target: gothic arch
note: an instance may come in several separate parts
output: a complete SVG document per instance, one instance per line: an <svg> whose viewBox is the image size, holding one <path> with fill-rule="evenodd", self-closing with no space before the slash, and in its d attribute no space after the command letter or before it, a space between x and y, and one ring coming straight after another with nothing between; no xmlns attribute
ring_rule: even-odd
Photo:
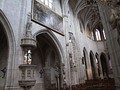
<svg viewBox="0 0 120 90"><path fill-rule="evenodd" d="M96 66L94 53L91 51L90 50L89 57L90 55L90 60L92 73L93 79L96 79L97 77Z"/></svg>
<svg viewBox="0 0 120 90"><path fill-rule="evenodd" d="M88 69L87 59L88 61L88 54L86 48L84 46L83 50L83 54L85 66L85 69L87 80L89 79L87 68Z"/></svg>
<svg viewBox="0 0 120 90"><path fill-rule="evenodd" d="M83 50L87 55L88 53L85 47L84 46Z"/></svg>
<svg viewBox="0 0 120 90"><path fill-rule="evenodd" d="M40 58L39 58L42 62L42 66L41 64L39 65L43 67L39 67L44 69L44 76L43 80L42 84L43 82L43 87L46 88L46 90L48 90L48 88L51 88L56 86L57 85L56 89L57 87L57 90L58 90L59 87L59 90L62 85L62 62L64 57L63 56L63 52L62 47L56 36L51 32L53 31L46 30L42 29L44 30L41 30L34 34L34 38L36 38L37 42L37 48L40 49L41 49L41 52L42 50L44 60L43 60ZM57 74L59 77L57 77L55 71L56 69L60 71L58 71L59 75ZM53 79L54 82L49 81L52 79ZM52 75L51 79L50 78L51 74ZM49 73L53 72L52 74ZM38 83L40 81L39 79ZM47 82L45 81L48 80ZM34 63L34 60L33 61ZM48 70L49 69L51 70ZM39 70L38 71L39 73ZM45 87L44 86L45 84ZM47 85L49 86L46 86Z"/></svg>
<svg viewBox="0 0 120 90"><path fill-rule="evenodd" d="M5 73L7 73L6 77L5 88L8 89L6 88L11 87L12 84L11 84L13 81L13 77L14 79L13 74L14 70L13 72L14 69L13 69L15 65L14 64L15 60L14 62L15 58L14 60L15 50L15 39L13 31L9 21L3 11L0 9L0 22L4 29L5 36L6 36L8 44L8 54L7 63L6 61L7 65L7 68L6 66L7 72ZM7 82L8 81L10 82Z"/></svg>
<svg viewBox="0 0 120 90"><path fill-rule="evenodd" d="M100 65L101 67L100 62L99 54L96 52L95 56L96 58L97 70L99 78L101 73L101 70Z"/></svg>
<svg viewBox="0 0 120 90"><path fill-rule="evenodd" d="M96 59L96 63L99 63L99 55L96 51L95 56L97 60Z"/></svg>
<svg viewBox="0 0 120 90"><path fill-rule="evenodd" d="M53 33L52 31L44 29L43 29L39 31L34 34L33 36L36 40L36 36L40 35L41 34L47 34L53 41L59 52L61 60L62 63L64 59L64 55L63 52L64 54L62 47L62 46L57 38Z"/></svg>
<svg viewBox="0 0 120 90"><path fill-rule="evenodd" d="M103 75L104 78L109 78L109 72L108 65L107 58L106 54L102 52L100 56L101 63Z"/></svg>
<svg viewBox="0 0 120 90"><path fill-rule="evenodd" d="M75 15L76 15L82 10L87 7L91 7L88 5L86 5L86 1L84 0L80 0L78 3L76 8L75 9Z"/></svg>

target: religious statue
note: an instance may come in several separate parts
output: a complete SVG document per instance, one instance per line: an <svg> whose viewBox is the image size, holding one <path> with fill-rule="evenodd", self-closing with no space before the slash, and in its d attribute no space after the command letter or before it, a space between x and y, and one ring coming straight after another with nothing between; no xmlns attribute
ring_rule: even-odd
<svg viewBox="0 0 120 90"><path fill-rule="evenodd" d="M27 37L31 37L32 35L31 30L32 26L31 17L31 13L29 13L27 17L27 21L26 28L26 35Z"/></svg>

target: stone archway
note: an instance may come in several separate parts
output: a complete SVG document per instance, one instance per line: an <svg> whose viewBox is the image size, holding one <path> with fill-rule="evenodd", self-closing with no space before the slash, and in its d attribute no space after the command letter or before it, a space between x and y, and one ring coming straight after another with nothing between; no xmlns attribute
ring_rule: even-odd
<svg viewBox="0 0 120 90"><path fill-rule="evenodd" d="M100 77L101 72L100 63L99 57L98 53L95 54L97 67L98 76Z"/></svg>
<svg viewBox="0 0 120 90"><path fill-rule="evenodd" d="M88 58L88 54L86 48L84 48L83 51L84 61L85 65L85 69L87 80L89 79L88 72L87 71L88 67L87 62Z"/></svg>
<svg viewBox="0 0 120 90"><path fill-rule="evenodd" d="M109 78L109 72L107 60L105 53L101 53L101 56L100 57L102 69L104 79L105 78Z"/></svg>
<svg viewBox="0 0 120 90"><path fill-rule="evenodd" d="M4 13L3 13L1 9L0 10L0 90L5 90L10 88L13 87L11 82L13 82L13 77L14 79L13 74L13 72L14 68L13 70L14 64L13 66L14 62L15 46L15 40L13 32L10 24Z"/></svg>
<svg viewBox="0 0 120 90"><path fill-rule="evenodd" d="M3 90L5 85L6 75L7 68L8 56L8 51L9 53L8 48L8 43L7 38L5 32L5 30L1 22L0 23L0 90Z"/></svg>
<svg viewBox="0 0 120 90"><path fill-rule="evenodd" d="M93 79L96 79L97 77L97 73L96 68L95 59L94 55L92 51L91 50L89 55L90 57L90 61L91 65L92 75Z"/></svg>
<svg viewBox="0 0 120 90"><path fill-rule="evenodd" d="M37 65L36 72L36 84L34 88L36 89L34 90L60 90L61 86L61 59L62 58L60 53L62 52L58 50L61 48L57 46L60 46L56 43L58 43L55 39L57 38L52 35L54 34L50 34L52 33L46 30L46 33L44 30L44 33L42 32L36 35L37 44L37 48L33 51L33 59L32 64L33 64Z"/></svg>

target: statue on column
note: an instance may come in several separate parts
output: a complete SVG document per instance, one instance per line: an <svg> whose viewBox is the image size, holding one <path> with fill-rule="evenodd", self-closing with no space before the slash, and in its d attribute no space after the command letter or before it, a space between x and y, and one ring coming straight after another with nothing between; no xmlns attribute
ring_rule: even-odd
<svg viewBox="0 0 120 90"><path fill-rule="evenodd" d="M24 53L24 64L31 64L32 60L32 51L36 46L36 40L33 38L32 33L32 28L31 30L32 26L31 17L31 13L28 13L27 18L26 26L24 36L21 40L21 46L23 47Z"/></svg>
<svg viewBox="0 0 120 90"><path fill-rule="evenodd" d="M32 27L31 17L31 13L29 13L27 18L26 31L26 35L27 37L31 37L32 35L31 29Z"/></svg>

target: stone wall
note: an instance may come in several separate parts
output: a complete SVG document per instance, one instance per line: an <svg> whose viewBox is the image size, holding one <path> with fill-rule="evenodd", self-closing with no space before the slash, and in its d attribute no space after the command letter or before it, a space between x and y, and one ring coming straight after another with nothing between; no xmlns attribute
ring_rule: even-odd
<svg viewBox="0 0 120 90"><path fill-rule="evenodd" d="M92 79L92 74L91 69L90 58L89 56L91 49L94 54L97 53L105 52L105 48L104 42L98 43L92 40L86 35L85 30L84 30L80 27L78 18L75 16L71 8L68 3L65 5L63 4L62 6L64 7L61 7L59 0L56 0L55 5L55 12L62 16L63 18L63 28L64 34L63 36L55 32L50 30L50 31L52 33L56 36L56 38L60 44L61 46L61 53L63 57L61 59L61 63L64 63L65 65L65 70L66 84L69 85L73 84L73 81L75 85L76 84L84 83L86 79L85 71L85 67L82 63L83 51L84 47L86 48L88 55L87 61L88 67L89 79ZM27 16L28 13L31 12L31 8L32 2L31 0L11 0L13 1L7 0L1 0L0 3L0 8L3 12L7 18L11 27L13 31L14 32L10 32L13 33L15 40L14 42L16 43L14 47L15 47L15 52L14 59L11 65L15 66L12 69L8 67L10 70L7 72L11 72L11 70L15 70L11 74L13 78L12 79L9 84L7 81L6 82L6 90L10 90L10 88L16 90L22 90L22 89L19 85L18 81L20 77L19 66L21 64L23 64L23 54L24 54L23 50L20 45L21 45L21 40L24 36L26 30ZM45 30L49 30L49 29L46 28L34 22L32 22L32 34L35 39L36 39L36 35ZM76 62L74 62L75 66L75 70L71 75L71 70L74 68L71 68L70 63L71 65L70 58L69 54L70 56L69 50L71 49L72 51L72 56L73 56L72 60ZM69 39L69 32L73 34L74 38L73 46L70 45ZM36 84L36 88L41 88L40 86L41 82L39 82L37 86ZM10 75L8 75L6 81L7 80L12 77ZM71 77L76 77L72 79L71 78ZM10 62L9 59L8 62ZM75 48L72 47L74 46ZM11 51L10 53L12 53ZM84 32L81 32L82 31Z"/></svg>

